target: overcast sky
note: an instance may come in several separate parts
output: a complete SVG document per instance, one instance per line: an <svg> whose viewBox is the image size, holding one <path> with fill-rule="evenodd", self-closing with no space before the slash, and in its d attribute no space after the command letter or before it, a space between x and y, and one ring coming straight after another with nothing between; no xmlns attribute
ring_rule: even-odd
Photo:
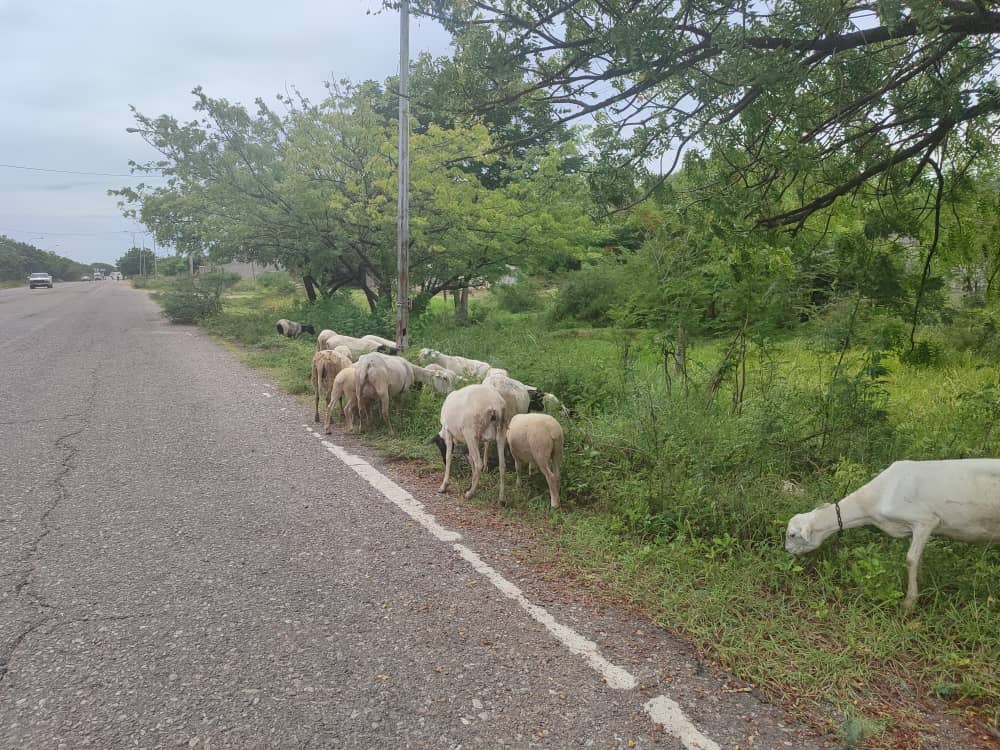
<svg viewBox="0 0 1000 750"><path fill-rule="evenodd" d="M142 161L155 156L139 137L124 130L133 125L129 105L148 115L170 114L183 121L193 119L191 89L200 84L208 95L251 104L259 95L273 102L274 95L295 87L314 100L323 98L323 81L383 79L398 72L398 16L394 13L366 14L379 9L380 0L175 0L151 5L141 1L0 0L0 166L0 199L0 233L84 263L115 262L132 245L128 231L143 228L123 218L108 189L131 183L128 177L75 174L70 172L128 173L128 159ZM411 59L424 50L440 56L450 52L447 32L425 19L411 19Z"/></svg>

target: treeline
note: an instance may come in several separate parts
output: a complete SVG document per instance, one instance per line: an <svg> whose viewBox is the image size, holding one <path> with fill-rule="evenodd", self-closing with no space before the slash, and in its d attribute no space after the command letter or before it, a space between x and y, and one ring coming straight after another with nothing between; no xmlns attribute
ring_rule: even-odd
<svg viewBox="0 0 1000 750"><path fill-rule="evenodd" d="M48 272L57 280L68 281L79 280L82 275L89 274L91 270L88 266L31 245L0 235L0 281L10 282L17 281L25 281L30 274L36 272Z"/></svg>
<svg viewBox="0 0 1000 750"><path fill-rule="evenodd" d="M136 113L139 131L163 158L137 169L161 172L170 179L165 187L139 186L117 190L124 211L152 229L161 245L172 245L183 255L205 255L214 262L235 259L279 265L303 280L310 299L329 296L345 286L362 290L372 311L391 306L396 278L397 136L395 82L375 83L330 85L328 97L316 105L303 98L280 98L281 112L258 100L256 111L194 91L199 121L183 123L168 115L149 117ZM528 273L575 265L595 242L587 182L579 167L585 162L578 136L559 126L550 110L516 105L485 118L452 114L473 105L451 86L471 71L460 61L422 58L415 65L413 134L410 141L411 169L410 277L416 314L440 291L461 292L511 274L513 266Z"/></svg>

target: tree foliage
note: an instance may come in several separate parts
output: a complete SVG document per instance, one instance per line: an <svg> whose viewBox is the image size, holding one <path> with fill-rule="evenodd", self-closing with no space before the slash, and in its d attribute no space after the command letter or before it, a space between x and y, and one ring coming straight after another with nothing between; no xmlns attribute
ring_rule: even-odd
<svg viewBox="0 0 1000 750"><path fill-rule="evenodd" d="M988 3L953 0L934 2L893 0L871 4L822 0L764 3L642 0L599 2L588 0L424 0L417 11L438 18L459 36L488 33L494 40L491 59L496 67L517 70L526 82L516 90L484 90L483 109L504 108L520 96L560 109L560 125L601 112L616 137L619 158L641 168L655 159L664 159L667 173L688 150L704 149L728 160L730 176L754 188L755 202L746 207L747 215L764 226L800 225L812 214L869 185L883 195L911 182L945 152L965 163L991 149L997 132L1000 95L995 73L1000 14Z"/></svg>
<svg viewBox="0 0 1000 750"><path fill-rule="evenodd" d="M344 286L363 289L373 310L391 300L395 276L397 127L383 112L385 93L375 82L357 85L330 86L330 96L317 106L304 99L281 99L286 111L281 115L258 100L256 112L194 90L199 121L182 124L169 115L151 118L135 113L144 138L164 156L160 161L135 167L140 171L163 170L168 185L154 188L141 185L112 192L122 198L123 210L138 217L157 234L157 239L185 253L206 251L213 260L234 258L277 264L304 278L327 296ZM566 174L565 163L578 154L572 139L546 147L535 146L502 164L491 152L496 144L483 124L472 121L444 127L430 121L411 137L411 226L410 279L423 301L437 293L484 283L507 273L510 264L536 269L553 257L570 255L589 240L583 177Z"/></svg>
<svg viewBox="0 0 1000 750"><path fill-rule="evenodd" d="M72 260L19 241L0 235L0 281L25 281L31 272L49 272L55 279L64 281L77 280L83 275L90 273L90 266Z"/></svg>

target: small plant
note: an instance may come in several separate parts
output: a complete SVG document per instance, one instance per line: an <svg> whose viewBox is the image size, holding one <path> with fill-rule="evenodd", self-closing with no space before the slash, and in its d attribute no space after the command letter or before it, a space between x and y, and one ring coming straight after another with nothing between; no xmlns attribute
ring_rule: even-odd
<svg viewBox="0 0 1000 750"><path fill-rule="evenodd" d="M891 604L897 602L903 595L900 583L889 569L876 544L869 544L851 548L847 554L846 578L858 588L865 597L880 604Z"/></svg>

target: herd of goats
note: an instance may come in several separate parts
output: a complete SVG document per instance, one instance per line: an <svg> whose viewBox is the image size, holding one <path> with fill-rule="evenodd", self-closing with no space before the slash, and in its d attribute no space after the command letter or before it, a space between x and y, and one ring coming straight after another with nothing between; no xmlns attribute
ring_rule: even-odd
<svg viewBox="0 0 1000 750"><path fill-rule="evenodd" d="M334 409L339 409L349 431L364 427L369 405L379 401L382 417L392 431L388 401L419 383L446 397L441 408L439 434L434 438L446 465L439 493L448 489L455 444L465 444L472 467L472 481L464 497L471 498L478 486L490 441L497 443L500 503L504 501L505 450L511 452L519 487L522 464L539 469L546 479L552 508L559 508L559 488L564 432L555 415L568 413L556 397L512 378L507 371L480 361L421 348L417 365L397 355L396 342L374 335L351 337L327 329L319 332L310 375L315 394L315 422L320 422L319 399L325 403L324 431L329 435ZM868 483L840 500L790 518L784 547L797 556L816 549L829 537L848 528L873 525L893 537L912 537L906 559L908 583L903 609L912 610L917 600L917 578L925 545L934 534L965 542L1000 543L1000 459L982 458L921 461L897 460ZM277 322L278 333L291 338L316 331L312 325L282 319Z"/></svg>

